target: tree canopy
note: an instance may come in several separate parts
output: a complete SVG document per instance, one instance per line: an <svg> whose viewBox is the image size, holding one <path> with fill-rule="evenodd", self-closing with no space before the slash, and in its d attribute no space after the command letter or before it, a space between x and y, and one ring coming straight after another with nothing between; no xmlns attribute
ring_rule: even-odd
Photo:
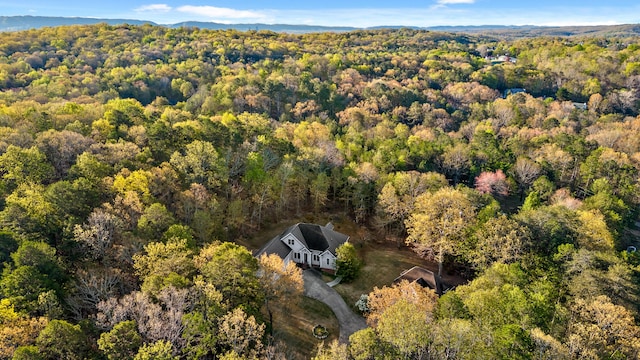
<svg viewBox="0 0 640 360"><path fill-rule="evenodd" d="M338 251L338 269L355 276L358 255L389 240L439 264L438 276L457 274L466 282L438 298L411 285L382 284L367 290L370 328L354 334L350 344L328 344L319 350L316 358L638 358L639 257L631 246L640 247L636 224L640 200L640 38L622 34L508 38L405 29L388 29L306 34L99 24L0 33L0 359L96 358L171 359L284 357L289 350L276 351L286 319L272 317L273 305L301 297L301 270L272 258L254 259L255 240L283 221L337 216L353 225L352 243ZM354 286L373 280L354 277Z"/></svg>

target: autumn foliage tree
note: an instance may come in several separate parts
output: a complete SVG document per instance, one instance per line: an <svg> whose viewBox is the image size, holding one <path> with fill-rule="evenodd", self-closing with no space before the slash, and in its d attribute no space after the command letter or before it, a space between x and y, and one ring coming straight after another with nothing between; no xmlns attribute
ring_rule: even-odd
<svg viewBox="0 0 640 360"><path fill-rule="evenodd" d="M428 318L431 318L436 305L437 297L433 290L423 287L417 283L404 280L391 286L385 286L381 288L374 287L373 291L368 294L368 303L367 322L375 328L383 313L392 305L402 300L418 306L418 310L425 313Z"/></svg>
<svg viewBox="0 0 640 360"><path fill-rule="evenodd" d="M297 267L295 263L291 261L285 264L281 257L275 254L259 256L259 273L258 277L264 296L265 305L269 318L270 331L273 332L273 307L272 302L279 301L288 303L289 304L294 303L301 297L303 290L303 281L301 269Z"/></svg>
<svg viewBox="0 0 640 360"><path fill-rule="evenodd" d="M453 188L448 187L441 189L434 193L426 193L419 196L416 200L415 210L406 222L408 236L406 242L420 254L434 259L438 264L438 276L442 276L443 264L446 256L457 254L460 249L464 234L472 222L475 212L471 202L464 193Z"/></svg>
<svg viewBox="0 0 640 360"><path fill-rule="evenodd" d="M619 354L628 358L636 358L640 353L640 328L635 322L630 312L622 306L613 304L607 296L602 295L590 300L582 299L577 299L572 310L576 318L570 326L570 334L568 338L569 351L573 357L586 358L610 358Z"/></svg>

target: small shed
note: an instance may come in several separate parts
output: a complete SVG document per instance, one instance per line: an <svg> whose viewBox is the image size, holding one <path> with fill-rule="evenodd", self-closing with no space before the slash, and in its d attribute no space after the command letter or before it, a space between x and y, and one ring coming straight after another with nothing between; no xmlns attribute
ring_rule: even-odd
<svg viewBox="0 0 640 360"><path fill-rule="evenodd" d="M436 291L439 296L443 293L443 285L441 279L435 274L431 271L418 266L415 266L403 272L394 280L394 283L398 283L403 280L411 282L415 282L423 287L427 287Z"/></svg>

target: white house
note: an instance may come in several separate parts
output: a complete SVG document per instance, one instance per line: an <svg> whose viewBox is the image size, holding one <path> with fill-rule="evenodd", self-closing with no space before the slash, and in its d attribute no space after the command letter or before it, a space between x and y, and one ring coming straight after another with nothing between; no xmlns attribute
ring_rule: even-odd
<svg viewBox="0 0 640 360"><path fill-rule="evenodd" d="M304 266L318 268L329 271L336 271L336 248L348 241L349 237L333 230L333 225L330 223L325 226L305 223L299 223L288 228L281 234L275 237L262 247L255 255L257 258L263 254L277 254L286 262L293 261Z"/></svg>

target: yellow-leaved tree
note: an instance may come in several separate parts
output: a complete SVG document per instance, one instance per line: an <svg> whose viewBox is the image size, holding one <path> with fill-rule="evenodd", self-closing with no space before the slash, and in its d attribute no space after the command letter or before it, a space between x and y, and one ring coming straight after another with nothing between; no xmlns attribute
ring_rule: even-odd
<svg viewBox="0 0 640 360"><path fill-rule="evenodd" d="M462 191L447 186L433 193L424 193L416 199L414 211L406 222L408 236L406 241L408 245L413 246L415 251L424 256L428 256L438 262L438 276L442 276L442 269L445 256L456 254L459 250L459 245L462 241L466 229L473 223L475 212L472 203Z"/></svg>
<svg viewBox="0 0 640 360"><path fill-rule="evenodd" d="M303 291L303 281L301 269L297 267L294 262L289 262L285 264L282 258L275 254L262 255L258 260L259 264L259 274L258 278L263 292L265 306L269 316L270 329L273 330L273 310L271 307L271 303L280 299L286 299L288 303L295 302L299 299Z"/></svg>

